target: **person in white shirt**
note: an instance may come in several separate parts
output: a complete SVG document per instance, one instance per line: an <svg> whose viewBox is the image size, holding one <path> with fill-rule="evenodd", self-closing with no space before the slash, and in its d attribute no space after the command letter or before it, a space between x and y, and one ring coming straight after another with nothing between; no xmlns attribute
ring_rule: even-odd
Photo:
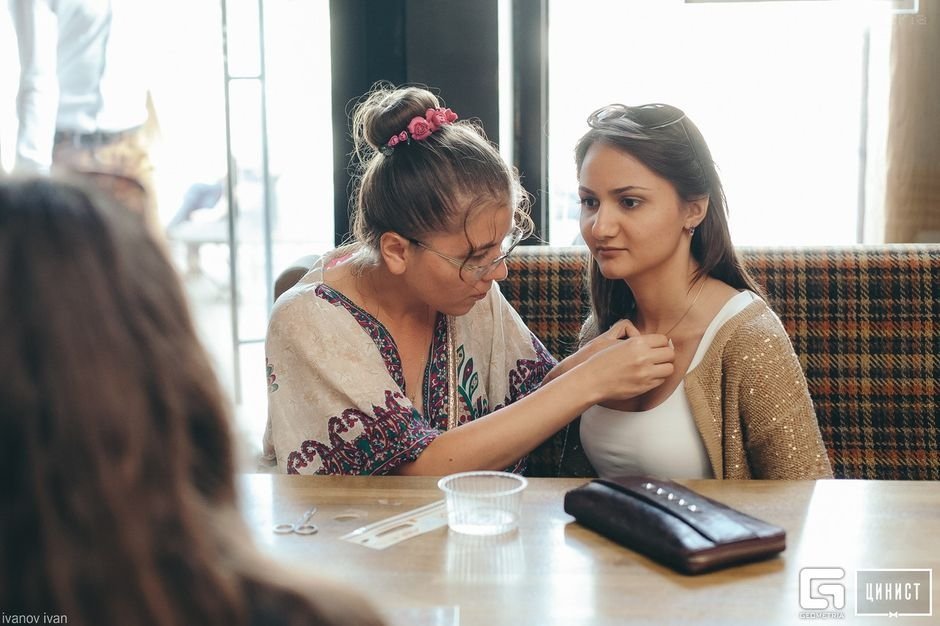
<svg viewBox="0 0 940 626"><path fill-rule="evenodd" d="M148 120L147 59L151 51L146 39L146 4L138 0L12 0L11 7L19 54L20 70L17 104L18 129L15 154L14 172L46 174L53 170L95 174L97 183L117 176L132 179L142 186L146 198L135 208L144 211L149 221L154 222L152 167L142 129Z"/></svg>

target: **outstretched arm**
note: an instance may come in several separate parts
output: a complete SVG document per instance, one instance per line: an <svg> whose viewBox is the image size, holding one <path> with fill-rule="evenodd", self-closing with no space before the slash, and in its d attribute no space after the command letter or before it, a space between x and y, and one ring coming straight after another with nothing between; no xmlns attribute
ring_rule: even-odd
<svg viewBox="0 0 940 626"><path fill-rule="evenodd" d="M409 475L441 475L461 471L487 469L499 470L511 465L588 408L605 400L630 398L643 393L662 383L673 371L674 350L663 335L648 335L599 343L581 357L579 362L570 361L564 371L532 393L512 404L438 436L415 461L398 466L397 473Z"/></svg>

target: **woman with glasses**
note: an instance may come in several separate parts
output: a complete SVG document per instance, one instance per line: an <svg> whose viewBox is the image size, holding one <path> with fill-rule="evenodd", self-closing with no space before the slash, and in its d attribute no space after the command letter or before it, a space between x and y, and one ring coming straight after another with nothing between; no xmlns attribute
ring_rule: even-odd
<svg viewBox="0 0 940 626"><path fill-rule="evenodd" d="M581 209L580 230L592 256L589 269L592 312L582 330L582 350L562 362L554 374L566 371L611 342L610 334L636 337L665 335L675 350L674 370L660 385L626 400L608 400L588 409L581 418L580 437L587 456L600 475L651 474L674 478L775 478L786 479L831 477L831 471L801 367L781 322L760 295L761 291L739 262L729 236L724 191L709 150L698 129L681 110L666 104L636 106L611 105L594 112L588 119L589 129L575 147Z"/></svg>
<svg viewBox="0 0 940 626"><path fill-rule="evenodd" d="M476 124L460 119L428 90L377 85L357 106L353 115L353 136L360 169L355 190L354 243L331 252L293 288L280 297L273 310L266 341L269 394L269 419L264 448L283 473L438 475L473 469L522 469L525 455L588 407L604 399L623 399L647 391L671 372L672 351L664 337L648 337L599 350L546 385L540 383L556 363L499 292L497 282L507 275L505 259L532 228L516 172L507 166Z"/></svg>

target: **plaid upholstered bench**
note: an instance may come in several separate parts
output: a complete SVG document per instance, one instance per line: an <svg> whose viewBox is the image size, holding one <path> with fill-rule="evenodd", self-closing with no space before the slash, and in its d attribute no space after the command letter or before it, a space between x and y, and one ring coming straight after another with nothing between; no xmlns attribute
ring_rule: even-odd
<svg viewBox="0 0 940 626"><path fill-rule="evenodd" d="M805 371L821 429L836 477L847 478L940 480L940 246L888 245L833 248L741 248L744 265L765 289L771 305L781 318ZM513 256L508 279L501 284L503 293L549 350L561 358L576 349L579 329L586 314L588 297L584 275L585 248L523 247ZM541 446L530 457L529 474L546 476L592 476L592 471L580 447L577 421Z"/></svg>

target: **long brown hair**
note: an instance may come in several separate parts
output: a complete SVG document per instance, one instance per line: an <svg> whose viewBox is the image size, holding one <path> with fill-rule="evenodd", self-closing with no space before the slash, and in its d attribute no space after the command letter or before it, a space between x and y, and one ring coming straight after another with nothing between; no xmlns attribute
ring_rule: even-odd
<svg viewBox="0 0 940 626"><path fill-rule="evenodd" d="M695 279L707 274L737 289L748 289L760 294L762 290L741 264L731 241L727 218L727 203L723 187L710 151L701 133L691 120L682 113L681 119L660 126L646 127L632 118L631 107L614 104L597 110L588 117L589 130L578 140L575 151L576 168L579 176L586 153L594 143L602 143L634 157L654 172L670 182L683 200L690 201L708 196L709 202L705 218L695 229L690 252L699 265ZM582 330L582 342L588 340L610 328L613 323L624 318L631 318L635 307L635 299L626 281L604 278L595 259L590 258L588 269L592 313Z"/></svg>
<svg viewBox="0 0 940 626"><path fill-rule="evenodd" d="M93 197L75 185L44 180L0 181L0 426L0 469L5 485L0 494L0 604L8 614L65 614L70 624L109 625L246 624L255 608L273 593L285 597L284 608L306 623L315 623L324 612L281 586L266 583L255 569L258 561L237 512L228 410L206 354L197 339L179 280L162 250L148 235L140 217Z"/></svg>

